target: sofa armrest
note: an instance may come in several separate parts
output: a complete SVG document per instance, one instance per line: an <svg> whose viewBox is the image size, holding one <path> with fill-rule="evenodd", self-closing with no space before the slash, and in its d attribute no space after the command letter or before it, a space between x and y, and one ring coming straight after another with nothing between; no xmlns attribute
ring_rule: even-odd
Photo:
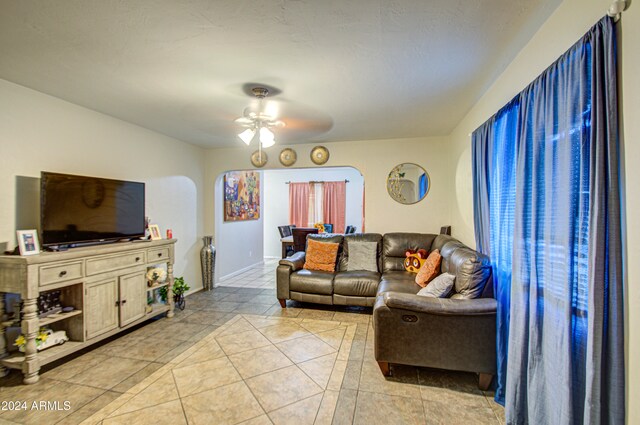
<svg viewBox="0 0 640 425"><path fill-rule="evenodd" d="M291 256L279 261L279 264L276 270L276 294L278 299L283 300L289 299L290 285L290 277L292 273L303 268L305 261L305 252L301 251L295 253Z"/></svg>
<svg viewBox="0 0 640 425"><path fill-rule="evenodd" d="M497 304L496 300L492 298L462 299L435 298L396 292L385 292L383 296L384 303L387 307L412 311L420 313L424 313L436 315L456 315L461 316L484 315L495 314L497 309Z"/></svg>
<svg viewBox="0 0 640 425"><path fill-rule="evenodd" d="M291 271L296 271L302 269L304 265L305 261L305 251L300 251L295 253L291 256L280 260L279 263L280 265L289 266L291 269Z"/></svg>
<svg viewBox="0 0 640 425"><path fill-rule="evenodd" d="M374 346L374 355L377 362L405 364L441 369L455 370L489 374L496 374L496 299L441 299L396 292L386 292L377 297L373 310Z"/></svg>

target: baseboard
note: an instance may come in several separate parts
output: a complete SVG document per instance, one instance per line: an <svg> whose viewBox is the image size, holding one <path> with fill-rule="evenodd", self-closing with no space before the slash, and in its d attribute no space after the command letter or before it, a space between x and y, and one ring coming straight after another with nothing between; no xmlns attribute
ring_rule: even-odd
<svg viewBox="0 0 640 425"><path fill-rule="evenodd" d="M219 278L216 283L218 284L230 279L247 271L257 266L265 264L264 263L264 261L260 261L256 263L226 275ZM217 286L219 285L214 285Z"/></svg>
<svg viewBox="0 0 640 425"><path fill-rule="evenodd" d="M184 293L185 297L190 296L199 292L203 291L205 289L202 287L198 287L200 288L190 290Z"/></svg>
<svg viewBox="0 0 640 425"><path fill-rule="evenodd" d="M282 257L278 256L264 256L264 259L282 259Z"/></svg>

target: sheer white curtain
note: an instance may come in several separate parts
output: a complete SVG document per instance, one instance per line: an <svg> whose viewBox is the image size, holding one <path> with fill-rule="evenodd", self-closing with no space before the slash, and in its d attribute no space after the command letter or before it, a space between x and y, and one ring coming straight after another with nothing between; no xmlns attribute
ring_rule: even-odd
<svg viewBox="0 0 640 425"><path fill-rule="evenodd" d="M317 223L324 223L323 213L324 191L324 183L310 183L309 186L308 221L308 227L313 227Z"/></svg>

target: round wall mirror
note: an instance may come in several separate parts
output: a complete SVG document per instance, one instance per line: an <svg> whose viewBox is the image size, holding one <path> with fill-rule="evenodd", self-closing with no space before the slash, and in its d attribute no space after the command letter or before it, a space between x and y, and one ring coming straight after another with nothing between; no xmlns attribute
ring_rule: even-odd
<svg viewBox="0 0 640 425"><path fill-rule="evenodd" d="M387 191L391 198L400 203L405 204L413 204L422 200L428 194L430 187L430 179L428 174L424 168L416 164L410 163L402 163L393 168L389 174L387 180Z"/></svg>

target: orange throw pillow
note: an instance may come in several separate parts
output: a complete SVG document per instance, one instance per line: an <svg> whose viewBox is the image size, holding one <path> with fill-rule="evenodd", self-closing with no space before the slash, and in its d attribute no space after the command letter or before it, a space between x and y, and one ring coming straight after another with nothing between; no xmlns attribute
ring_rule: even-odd
<svg viewBox="0 0 640 425"><path fill-rule="evenodd" d="M436 277L440 273L440 269L442 258L440 254L438 249L431 252L416 276L415 282L422 287L426 287L429 282Z"/></svg>
<svg viewBox="0 0 640 425"><path fill-rule="evenodd" d="M339 243L319 242L309 238L307 242L306 257L304 269L318 271L335 272L336 260L339 247Z"/></svg>

